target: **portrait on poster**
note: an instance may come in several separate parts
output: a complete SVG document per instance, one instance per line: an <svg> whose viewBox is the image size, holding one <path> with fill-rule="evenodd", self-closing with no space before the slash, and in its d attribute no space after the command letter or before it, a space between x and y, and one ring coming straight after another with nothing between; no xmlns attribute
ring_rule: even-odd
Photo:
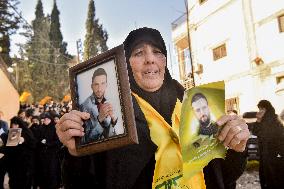
<svg viewBox="0 0 284 189"><path fill-rule="evenodd" d="M225 86L223 81L218 82L215 82L198 86L190 89L186 91L183 99L181 115L180 137L182 152L184 173L184 177L188 178L199 172L214 158L225 158L226 150L223 144L219 141L217 137L223 127L218 125L216 122L218 118L225 114Z"/></svg>
<svg viewBox="0 0 284 189"><path fill-rule="evenodd" d="M76 147L79 154L86 154L98 152L125 145L132 142L137 143L136 128L134 122L134 118L126 65L124 55L123 46L119 46L71 68L70 67L71 94L74 109L91 114L90 118L84 121L84 136L76 139Z"/></svg>

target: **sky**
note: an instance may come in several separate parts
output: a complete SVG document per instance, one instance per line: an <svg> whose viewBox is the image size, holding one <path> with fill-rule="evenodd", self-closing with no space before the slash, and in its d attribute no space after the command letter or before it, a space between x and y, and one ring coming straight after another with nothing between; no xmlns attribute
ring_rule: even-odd
<svg viewBox="0 0 284 189"><path fill-rule="evenodd" d="M96 13L95 14L101 24L103 24L103 28L108 32L109 36L107 44L110 49L121 44L124 40L130 31L140 27L150 27L158 29L161 33L165 41L167 48L173 49L173 45L171 35L171 23L183 14L185 10L184 0L107 0L95 0ZM83 44L85 33L85 23L87 16L88 6L89 0L57 0L57 5L60 12L61 31L63 35L63 40L68 43L67 49L70 54L77 55L76 42L80 38ZM38 0L19 0L18 10L22 12L22 16L31 24L31 22L35 17L35 7ZM17 54L18 48L13 44L18 43L23 43L26 39L15 33L12 37L12 48L11 56ZM45 14L50 14L53 6L53 0L42 0ZM173 53L171 53L172 64L175 65L175 57L173 57ZM172 70L173 75L176 70Z"/></svg>

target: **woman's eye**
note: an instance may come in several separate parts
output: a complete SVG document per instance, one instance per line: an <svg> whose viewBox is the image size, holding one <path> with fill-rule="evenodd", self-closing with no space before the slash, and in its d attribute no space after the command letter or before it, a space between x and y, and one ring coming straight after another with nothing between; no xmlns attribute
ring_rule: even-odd
<svg viewBox="0 0 284 189"><path fill-rule="evenodd" d="M143 55L143 51L139 50L141 51L138 51L134 52L134 56L139 56Z"/></svg>
<svg viewBox="0 0 284 189"><path fill-rule="evenodd" d="M159 50L154 50L153 52L158 54L163 53Z"/></svg>

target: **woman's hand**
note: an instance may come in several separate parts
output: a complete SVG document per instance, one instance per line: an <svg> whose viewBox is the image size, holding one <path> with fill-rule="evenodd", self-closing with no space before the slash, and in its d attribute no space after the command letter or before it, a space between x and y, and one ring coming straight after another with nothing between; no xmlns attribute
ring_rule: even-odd
<svg viewBox="0 0 284 189"><path fill-rule="evenodd" d="M83 120L89 119L90 117L89 113L72 110L71 112L64 114L56 125L56 132L58 136L60 141L68 148L70 154L77 156L75 142L75 137L80 137L84 136L84 128L82 127L83 123Z"/></svg>
<svg viewBox="0 0 284 189"><path fill-rule="evenodd" d="M217 120L217 124L220 126L224 125L223 126L223 127L219 135L218 134L218 139L222 142L224 146L238 152L242 152L245 150L247 141L250 135L247 124L246 124L245 120L236 115L225 115L223 116Z"/></svg>

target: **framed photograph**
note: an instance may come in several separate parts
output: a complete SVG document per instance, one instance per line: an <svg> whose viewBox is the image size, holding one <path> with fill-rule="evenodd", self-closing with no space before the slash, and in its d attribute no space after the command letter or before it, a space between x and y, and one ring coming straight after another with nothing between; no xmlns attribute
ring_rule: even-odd
<svg viewBox="0 0 284 189"><path fill-rule="evenodd" d="M76 150L79 155L85 155L108 150L115 148L121 147L126 145L138 143L137 133L136 128L129 81L123 45L120 45L84 62L71 67L69 71L72 103L73 109L90 113L90 119L84 121L84 128L85 136L76 138Z"/></svg>
<svg viewBox="0 0 284 189"><path fill-rule="evenodd" d="M20 141L21 133L22 129L20 128L10 128L9 130L8 137L7 141L6 146L16 146L18 145Z"/></svg>

